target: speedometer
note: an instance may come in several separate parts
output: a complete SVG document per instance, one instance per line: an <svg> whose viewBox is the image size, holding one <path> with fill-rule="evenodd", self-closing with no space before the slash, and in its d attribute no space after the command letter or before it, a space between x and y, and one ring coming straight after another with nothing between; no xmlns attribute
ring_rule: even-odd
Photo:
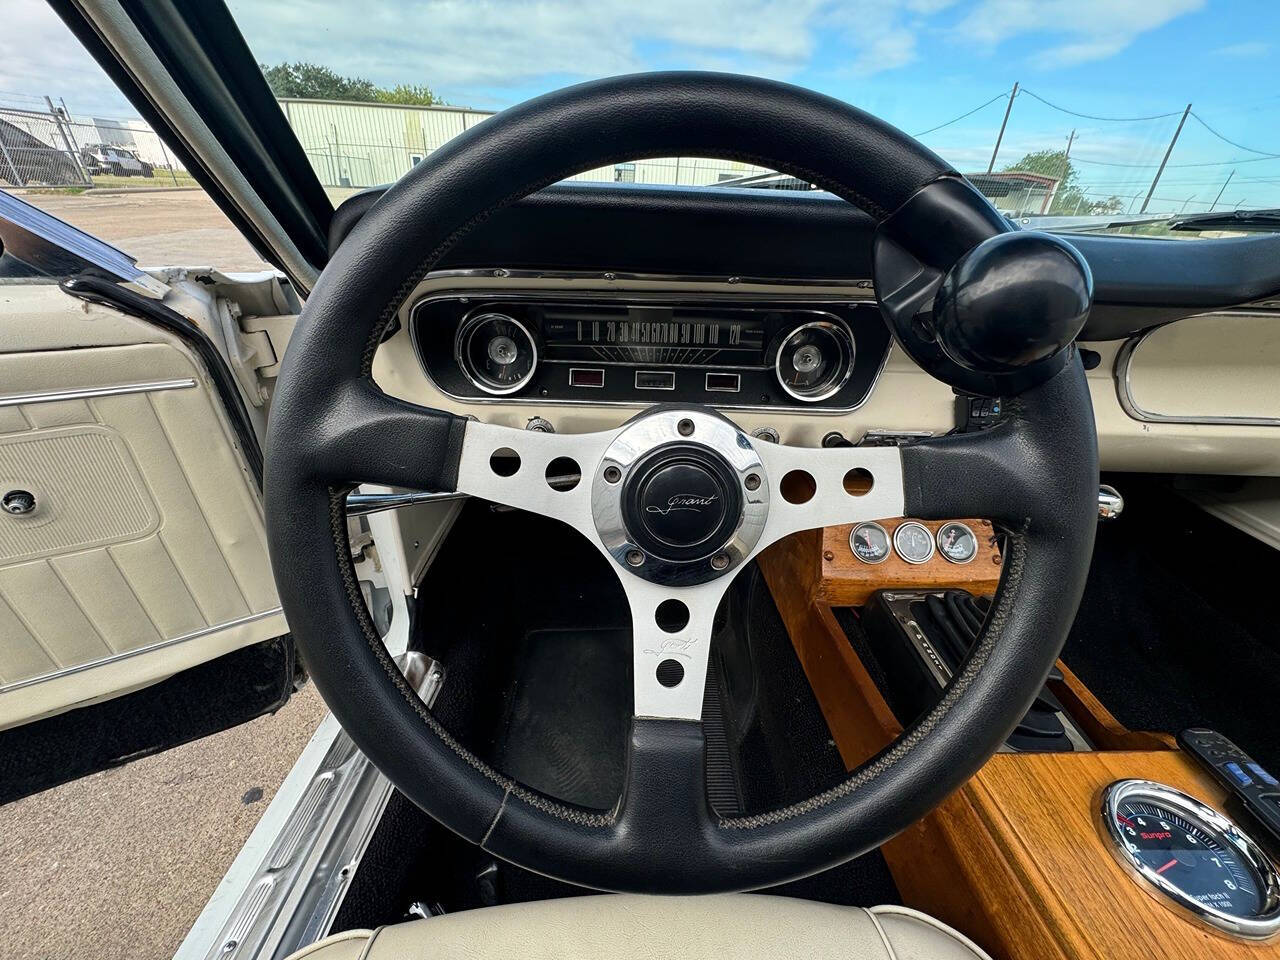
<svg viewBox="0 0 1280 960"><path fill-rule="evenodd" d="M1164 897L1194 917L1222 931L1249 939L1264 939L1280 932L1280 877L1264 851L1226 817L1184 793L1165 785L1143 780L1124 780L1111 784L1102 795L1102 820L1115 857L1152 893Z"/></svg>

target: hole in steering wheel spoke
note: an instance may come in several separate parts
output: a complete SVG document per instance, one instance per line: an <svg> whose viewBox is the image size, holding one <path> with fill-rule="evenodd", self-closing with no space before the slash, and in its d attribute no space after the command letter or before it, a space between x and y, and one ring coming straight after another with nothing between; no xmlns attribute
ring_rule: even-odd
<svg viewBox="0 0 1280 960"><path fill-rule="evenodd" d="M508 447L502 447L492 453L490 459L490 467L495 474L501 477L510 477L515 475L521 467L520 455L513 449Z"/></svg>
<svg viewBox="0 0 1280 960"><path fill-rule="evenodd" d="M575 488L581 479L581 468L577 462L571 458L562 456L554 459L548 464L545 473L547 483L552 489L562 492L566 492Z"/></svg>
<svg viewBox="0 0 1280 960"><path fill-rule="evenodd" d="M660 603L655 612L655 622L660 629L667 633L677 633L688 625L690 618L690 612L687 606L682 601L675 599L667 599Z"/></svg>
<svg viewBox="0 0 1280 960"><path fill-rule="evenodd" d="M789 503L797 505L807 503L816 493L817 486L814 478L808 471L797 469L785 474L780 483L779 489L783 499Z"/></svg>
<svg viewBox="0 0 1280 960"><path fill-rule="evenodd" d="M843 485L845 492L852 496L863 496L869 493L874 485L874 478L870 471L864 468L853 468L846 473L843 478Z"/></svg>
<svg viewBox="0 0 1280 960"><path fill-rule="evenodd" d="M677 660L668 658L660 662L656 669L656 678L663 687L673 688L679 685L684 678L684 666Z"/></svg>

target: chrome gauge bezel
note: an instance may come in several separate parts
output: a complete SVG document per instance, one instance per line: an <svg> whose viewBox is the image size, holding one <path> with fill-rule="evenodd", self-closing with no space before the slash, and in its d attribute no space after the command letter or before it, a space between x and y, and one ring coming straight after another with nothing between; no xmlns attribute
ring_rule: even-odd
<svg viewBox="0 0 1280 960"><path fill-rule="evenodd" d="M980 551L980 545L976 534L969 525L959 521L948 521L940 526L934 537L938 552L944 559L953 564L962 565L973 562ZM974 547L972 554L967 559L957 559L951 556L943 547L942 543L943 531L951 527L958 527L964 530L973 539Z"/></svg>
<svg viewBox="0 0 1280 960"><path fill-rule="evenodd" d="M454 344L454 359L459 369L467 380L477 389L492 396L507 396L523 389L532 379L538 367L539 355L537 342L526 325L509 314L489 310L466 317L459 325ZM533 358L529 371L517 382L505 387L497 386L489 382L473 369L468 357L468 349L471 339L482 325L492 319L512 324L523 334Z"/></svg>
<svg viewBox="0 0 1280 960"><path fill-rule="evenodd" d="M1142 779L1127 779L1114 782L1103 790L1100 803L1101 829L1114 858L1148 893L1189 917L1225 935L1248 940L1266 940L1280 933L1280 874L1268 856L1257 843L1223 814L1183 792L1167 785ZM1159 873L1128 848L1117 818L1121 804L1135 800L1145 800L1176 812L1230 848L1261 883L1262 909L1256 917L1238 917L1197 901Z"/></svg>
<svg viewBox="0 0 1280 960"><path fill-rule="evenodd" d="M851 553L859 562L870 565L876 565L886 562L894 550L891 537L888 532L880 523L873 521L864 521L854 526L851 530L849 536L849 545ZM866 528L872 528L879 531L885 538L885 553L879 560L868 560L858 553L854 545L854 542L857 532Z"/></svg>
<svg viewBox="0 0 1280 960"><path fill-rule="evenodd" d="M856 359L856 344L852 333L843 322L836 320L813 320L790 329L778 342L774 355L774 373L779 386L786 394L794 399L807 404L818 403L839 393L852 376ZM781 363L786 344L798 334L810 329L820 329L831 334L842 349L843 371L821 392L810 394L799 393L788 386L782 374Z"/></svg>
<svg viewBox="0 0 1280 960"><path fill-rule="evenodd" d="M894 552L904 561L910 564L917 565L926 563L933 558L936 552L936 547L934 535L923 523L913 520L909 520L900 524L894 529L892 541ZM912 558L903 551L899 543L899 537L905 529L914 528L922 530L929 544L929 553L922 558Z"/></svg>

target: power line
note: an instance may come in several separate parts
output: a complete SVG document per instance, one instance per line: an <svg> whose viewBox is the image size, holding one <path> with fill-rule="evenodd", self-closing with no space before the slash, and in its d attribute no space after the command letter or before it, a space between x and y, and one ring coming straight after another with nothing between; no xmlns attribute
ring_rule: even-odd
<svg viewBox="0 0 1280 960"><path fill-rule="evenodd" d="M1008 93L1002 92L987 101L961 115L929 129L912 135L918 138L941 129L973 115L988 106L997 101L1009 97Z"/></svg>
<svg viewBox="0 0 1280 960"><path fill-rule="evenodd" d="M1183 168L1196 168L1224 166L1247 163L1266 162L1280 159L1280 155L1269 155L1249 158L1235 158L1216 161L1177 163L1168 164L1168 169ZM1098 160L1076 157L1078 162L1094 165L1127 168L1151 169L1159 165L1155 162L1149 163L1134 163Z"/></svg>
<svg viewBox="0 0 1280 960"><path fill-rule="evenodd" d="M1190 115L1195 118L1210 134L1227 143L1240 149L1269 158L1280 158L1280 153L1276 153L1255 149L1236 142L1224 136L1207 123L1204 119L1194 112Z"/></svg>
<svg viewBox="0 0 1280 960"><path fill-rule="evenodd" d="M1099 121L1110 122L1136 122L1162 119L1179 116L1183 111L1174 111L1150 116L1130 117L1108 117L1089 114L1071 110L1053 103L1024 87L1019 92L1030 96L1055 110L1077 117Z"/></svg>

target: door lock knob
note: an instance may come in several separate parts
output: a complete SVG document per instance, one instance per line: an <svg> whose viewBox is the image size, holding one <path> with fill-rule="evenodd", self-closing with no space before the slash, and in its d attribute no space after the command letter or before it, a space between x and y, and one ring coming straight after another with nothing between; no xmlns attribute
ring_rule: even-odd
<svg viewBox="0 0 1280 960"><path fill-rule="evenodd" d="M7 514L18 516L30 514L34 511L36 504L36 498L30 491L18 489L7 491L0 501L0 505Z"/></svg>

